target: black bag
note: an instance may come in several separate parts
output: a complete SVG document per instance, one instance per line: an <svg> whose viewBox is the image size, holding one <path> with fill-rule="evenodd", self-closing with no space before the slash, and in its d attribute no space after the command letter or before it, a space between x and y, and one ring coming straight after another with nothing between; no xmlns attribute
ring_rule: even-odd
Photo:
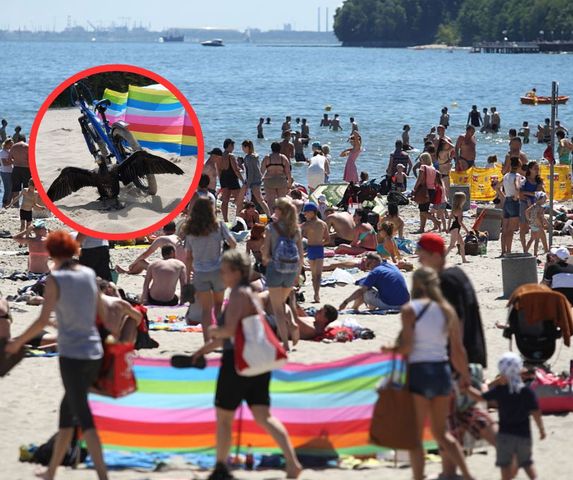
<svg viewBox="0 0 573 480"><path fill-rule="evenodd" d="M61 465L66 466L76 466L80 463L84 462L88 453L87 449L81 447L78 441L77 433L77 429L76 429L71 443L62 461ZM54 434L47 442L36 448L32 455L31 462L40 464L44 466L49 465L53 450L56 436L58 434Z"/></svg>
<svg viewBox="0 0 573 480"><path fill-rule="evenodd" d="M379 189L379 193L382 195L388 195L391 189L391 180L389 176L385 176L380 183Z"/></svg>
<svg viewBox="0 0 573 480"><path fill-rule="evenodd" d="M401 206L404 206L409 204L409 200L400 192L393 191L388 193L387 198L388 203L394 203Z"/></svg>

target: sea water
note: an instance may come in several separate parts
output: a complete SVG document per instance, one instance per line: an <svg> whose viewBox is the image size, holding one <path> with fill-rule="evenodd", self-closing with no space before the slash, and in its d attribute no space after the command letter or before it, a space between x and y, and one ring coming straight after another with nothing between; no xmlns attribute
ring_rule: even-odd
<svg viewBox="0 0 573 480"><path fill-rule="evenodd" d="M207 148L221 146L225 137L235 138L238 150L243 139L253 139L258 153L263 155L269 152L271 142L280 138L280 128L285 115L299 117L308 119L312 141L330 144L333 159L331 181L341 180L345 161L338 153L348 147L349 117L355 116L363 138L364 150L357 162L359 171L367 171L371 178L382 176L395 141L400 138L403 124L411 124L410 142L419 149L430 127L438 123L442 106L448 106L451 115L449 135L454 141L464 130L471 105L476 104L479 108L496 106L501 116L501 134L477 134L478 164L484 164L488 155L495 154L502 158L507 151L507 133L510 127L519 129L523 121L529 121L533 141L524 148L531 159L541 158L545 145L537 145L534 135L537 125L550 115L550 106L521 106L519 97L535 85L539 95L550 95L552 79L560 82L560 94L573 96L573 55L523 55L471 54L467 51L418 51L402 49L370 49L331 47L281 47L249 45L229 45L223 48L205 48L195 44L109 43L34 43L0 42L3 64L0 70L0 116L9 119L9 134L17 123L28 133L38 108L57 85L80 70L99 64L112 63L134 64L154 71L174 83L188 98L199 117ZM334 132L318 127L326 105L333 107L330 114L339 113L344 131ZM573 128L573 106L566 105L558 109L563 125ZM272 125L265 125L265 140L255 140L258 117L272 117ZM305 182L306 168L294 167L294 177Z"/></svg>

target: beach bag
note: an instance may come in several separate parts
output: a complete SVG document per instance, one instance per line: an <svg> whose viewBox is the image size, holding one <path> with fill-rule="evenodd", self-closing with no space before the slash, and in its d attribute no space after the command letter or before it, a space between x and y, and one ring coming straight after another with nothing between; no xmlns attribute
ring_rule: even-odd
<svg viewBox="0 0 573 480"><path fill-rule="evenodd" d="M88 452L86 448L83 448L78 440L78 432L76 428L71 442L61 463L62 466L68 466L75 467L86 460ZM32 451L32 455L28 461L46 466L50 463L57 434L54 434L47 442L37 447Z"/></svg>
<svg viewBox="0 0 573 480"><path fill-rule="evenodd" d="M378 399L374 407L369 432L369 443L388 448L406 450L416 449L419 443L418 431L413 397L405 383L401 383L401 379L404 375L406 359L401 360L401 370L396 371L396 359L395 356L392 360L392 368L386 384L378 390ZM398 371L398 381L395 381L395 375Z"/></svg>
<svg viewBox="0 0 573 480"><path fill-rule="evenodd" d="M417 185L414 189L412 193L413 195L413 199L418 205L423 204L430 202L429 192L428 189L425 178L425 170L424 172L424 181Z"/></svg>
<svg viewBox="0 0 573 480"><path fill-rule="evenodd" d="M435 193L433 205L439 205L444 202L443 201L444 197L444 192L443 187L439 184L436 183L435 188Z"/></svg>
<svg viewBox="0 0 573 480"><path fill-rule="evenodd" d="M260 307L256 305L258 313L244 318L239 322L235 335L234 352L235 368L238 375L249 377L256 376L279 368L287 362L287 353L281 344L265 318Z"/></svg>
<svg viewBox="0 0 573 480"><path fill-rule="evenodd" d="M537 368L535 371L535 378L530 387L536 394L540 409L544 414L553 413L563 413L573 411L573 380L570 376L565 378L554 375L541 369Z"/></svg>
<svg viewBox="0 0 573 480"><path fill-rule="evenodd" d="M132 367L134 354L134 348L133 344L127 343L104 343L104 353L102 365L97 379L93 387L93 392L97 394L114 398L119 398L130 394L136 391L136 382Z"/></svg>
<svg viewBox="0 0 573 480"><path fill-rule="evenodd" d="M379 193L382 195L386 195L390 192L391 186L391 181L389 177L390 176L386 176L381 180L379 188Z"/></svg>
<svg viewBox="0 0 573 480"><path fill-rule="evenodd" d="M272 256L274 268L280 273L286 274L296 272L299 270L299 251L295 239L287 238L283 233L282 229L275 222L272 227L276 229L279 236L278 241L273 251L273 256Z"/></svg>
<svg viewBox="0 0 573 480"><path fill-rule="evenodd" d="M405 195L400 192L394 191L392 191L388 193L387 198L387 202L389 203L393 203L400 206L404 206L409 204L409 200L408 199Z"/></svg>
<svg viewBox="0 0 573 480"><path fill-rule="evenodd" d="M480 254L480 248L478 240L478 237L475 232L471 232L466 235L464 241L465 251L465 255L476 256Z"/></svg>

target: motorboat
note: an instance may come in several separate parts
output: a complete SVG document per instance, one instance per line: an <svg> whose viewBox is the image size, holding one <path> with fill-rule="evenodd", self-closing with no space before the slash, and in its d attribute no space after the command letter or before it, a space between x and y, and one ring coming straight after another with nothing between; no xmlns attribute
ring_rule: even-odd
<svg viewBox="0 0 573 480"><path fill-rule="evenodd" d="M202 46L211 47L223 47L224 45L223 40L221 39L212 39L214 40L210 40L202 42L201 43Z"/></svg>

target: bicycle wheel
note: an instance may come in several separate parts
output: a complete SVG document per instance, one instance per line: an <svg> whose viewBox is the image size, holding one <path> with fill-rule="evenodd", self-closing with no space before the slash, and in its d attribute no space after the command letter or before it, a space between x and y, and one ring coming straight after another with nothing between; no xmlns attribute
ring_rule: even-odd
<svg viewBox="0 0 573 480"><path fill-rule="evenodd" d="M116 148L121 154L123 158L127 158L131 154L136 151L141 150L141 147L133 135L124 124L117 123L112 124L112 140ZM136 187L142 191L150 195L156 195L157 191L157 182L155 176L152 174L148 174L144 178L138 177L133 182Z"/></svg>

